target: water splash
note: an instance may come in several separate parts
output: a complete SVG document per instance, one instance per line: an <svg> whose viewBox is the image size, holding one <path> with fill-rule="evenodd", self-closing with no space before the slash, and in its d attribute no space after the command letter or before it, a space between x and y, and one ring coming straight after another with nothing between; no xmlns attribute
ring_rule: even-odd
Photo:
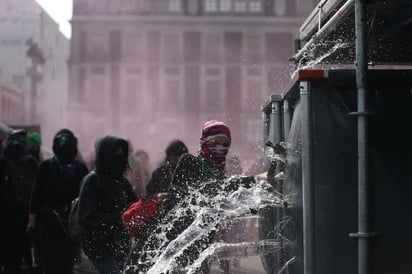
<svg viewBox="0 0 412 274"><path fill-rule="evenodd" d="M216 263L222 259L245 257L253 256L257 254L262 255L278 252L281 250L281 246L278 240L267 239L254 242L228 243L215 243L205 250L199 258L199 259L194 262L192 266L188 267L186 270L189 274L193 273L194 274L198 272L205 260L210 265Z"/></svg>
<svg viewBox="0 0 412 274"><path fill-rule="evenodd" d="M323 62L327 58L336 52L341 49L348 48L352 45L348 42L344 42L340 39L332 41L321 41L313 44L309 47L307 51L304 52L302 58L300 58L295 70L290 77L293 79L299 70L310 69L315 67ZM326 52L318 53L325 48L330 48ZM332 44L334 46L329 46Z"/></svg>
<svg viewBox="0 0 412 274"><path fill-rule="evenodd" d="M273 187L266 181L256 181L251 185L242 183L249 177L236 175L228 178L223 181L210 181L204 184L214 186L213 196L200 192L198 188L189 188L189 193L171 210L164 217L143 242L139 248L135 248L131 255L133 258L125 268L125 273L198 273L201 266L206 262L213 262L221 251L231 248L236 253L247 250L259 249L266 252L278 250L279 246L278 241L274 240L231 244L227 243L210 243L218 231L226 230L238 217L249 216L264 208L282 206L284 201L280 198L280 194L273 191ZM180 225L186 226L182 232L173 236L173 228ZM239 186L234 189L232 185Z"/></svg>

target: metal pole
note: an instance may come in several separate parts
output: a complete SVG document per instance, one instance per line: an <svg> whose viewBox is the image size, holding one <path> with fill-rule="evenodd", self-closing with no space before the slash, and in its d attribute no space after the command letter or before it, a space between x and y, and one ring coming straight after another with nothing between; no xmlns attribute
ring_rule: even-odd
<svg viewBox="0 0 412 274"><path fill-rule="evenodd" d="M356 44L356 72L358 119L357 127L358 133L358 231L358 274L366 274L370 273L369 258L369 239L370 235L369 218L369 208L368 194L369 190L368 181L368 160L367 156L368 148L368 137L367 131L368 127L367 106L367 61L366 26L365 0L356 0L355 5L355 22Z"/></svg>
<svg viewBox="0 0 412 274"><path fill-rule="evenodd" d="M284 134L283 138L285 142L286 140L287 142L290 129L290 121L289 104L287 100L284 100L283 103L283 111L284 113L283 118L284 130Z"/></svg>
<svg viewBox="0 0 412 274"><path fill-rule="evenodd" d="M263 110L262 114L263 124L263 148L267 147L266 146L265 144L269 137L269 126L270 118L266 110Z"/></svg>
<svg viewBox="0 0 412 274"><path fill-rule="evenodd" d="M280 102L281 98L276 98L274 101L272 98L272 103L271 108L272 106L271 112L272 110L271 114L272 132L271 141L275 144L279 143L281 140L281 134L280 115Z"/></svg>
<svg viewBox="0 0 412 274"><path fill-rule="evenodd" d="M302 157L302 185L303 207L303 252L304 274L315 274L315 255L314 212L314 192L313 183L312 160L312 123L313 125L312 116L311 101L310 86L310 82L300 82L300 98L302 111L301 120Z"/></svg>

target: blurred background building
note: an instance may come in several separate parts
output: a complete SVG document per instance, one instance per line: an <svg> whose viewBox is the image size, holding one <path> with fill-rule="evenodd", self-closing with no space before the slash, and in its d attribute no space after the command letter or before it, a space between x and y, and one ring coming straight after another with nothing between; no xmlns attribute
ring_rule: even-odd
<svg viewBox="0 0 412 274"><path fill-rule="evenodd" d="M161 157L170 138L180 138L188 144L191 152L196 152L202 123L210 118L218 118L228 123L232 130L233 138L233 151L242 158L255 157L253 150L262 140L260 105L269 94L280 92L289 79L292 67L289 59L293 54L293 40L297 35L300 25L316 4L314 0L74 0L72 26L71 52L69 62L69 86L68 123L84 141L80 144L82 151L89 151L93 147L94 137L110 133L128 138L134 146L146 148L155 158Z"/></svg>
<svg viewBox="0 0 412 274"><path fill-rule="evenodd" d="M12 125L40 125L44 142L50 145L53 133L61 126L66 122L67 89L67 62L69 54L69 40L59 31L58 24L33 0L0 0L0 81L1 85L0 94L1 101L0 108L0 122Z"/></svg>

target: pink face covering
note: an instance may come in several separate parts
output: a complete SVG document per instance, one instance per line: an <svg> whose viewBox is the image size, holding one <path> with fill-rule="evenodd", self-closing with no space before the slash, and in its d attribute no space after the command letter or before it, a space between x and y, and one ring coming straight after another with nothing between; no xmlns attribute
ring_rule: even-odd
<svg viewBox="0 0 412 274"><path fill-rule="evenodd" d="M222 122L216 120L212 120L205 123L202 129L202 135L200 141L200 150L199 154L209 167L216 176L220 176L224 174L225 168L226 156L228 152L230 146L231 138L231 134L229 128ZM225 137L227 141L225 145L214 142L215 137Z"/></svg>

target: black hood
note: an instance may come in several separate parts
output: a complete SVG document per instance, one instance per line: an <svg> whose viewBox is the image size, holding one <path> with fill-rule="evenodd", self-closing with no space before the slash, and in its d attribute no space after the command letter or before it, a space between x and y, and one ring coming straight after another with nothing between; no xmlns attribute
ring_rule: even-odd
<svg viewBox="0 0 412 274"><path fill-rule="evenodd" d="M65 166L74 161L77 154L77 139L72 131L66 128L63 128L56 133L53 139L53 146L52 148L54 153L60 164Z"/></svg>
<svg viewBox="0 0 412 274"><path fill-rule="evenodd" d="M165 152L166 152L166 156L180 156L183 154L188 153L188 150L186 145L181 140L175 139L176 140L172 140L168 145Z"/></svg>
<svg viewBox="0 0 412 274"><path fill-rule="evenodd" d="M124 148L126 158L125 159L127 165L128 151L128 144L126 140L112 136L109 135L97 140L95 146L95 161L96 173L102 175L114 177L120 176L117 174L115 174L115 169L117 168L115 158L116 160L115 154L115 150L120 146Z"/></svg>
<svg viewBox="0 0 412 274"><path fill-rule="evenodd" d="M4 149L3 154L1 158L18 158L26 154L27 154L27 134L25 130L23 129L20 129L16 130L12 130L9 134L7 140L6 145Z"/></svg>

